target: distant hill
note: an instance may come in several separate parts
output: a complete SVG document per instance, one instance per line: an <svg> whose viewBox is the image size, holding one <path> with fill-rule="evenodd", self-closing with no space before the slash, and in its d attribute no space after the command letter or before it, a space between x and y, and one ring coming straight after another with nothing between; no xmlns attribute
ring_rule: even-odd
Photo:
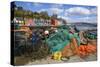
<svg viewBox="0 0 100 67"><path fill-rule="evenodd" d="M77 22L73 23L67 23L70 24L78 26L88 26L97 27L97 23L93 23L81 22Z"/></svg>
<svg viewBox="0 0 100 67"><path fill-rule="evenodd" d="M69 23L67 24L74 28L75 26L76 28L76 29L80 31L83 30L96 30L97 28L97 23L91 23L81 22L78 22L74 23Z"/></svg>

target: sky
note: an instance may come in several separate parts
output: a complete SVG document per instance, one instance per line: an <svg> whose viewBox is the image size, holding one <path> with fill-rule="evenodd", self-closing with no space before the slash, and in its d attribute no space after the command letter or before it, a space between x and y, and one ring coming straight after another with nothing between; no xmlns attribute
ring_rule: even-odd
<svg viewBox="0 0 100 67"><path fill-rule="evenodd" d="M37 2L39 3L35 2L25 2L17 1L15 2L16 6L20 7L19 6L23 7L24 10L29 10L33 12L38 11L36 12L47 11L50 16L54 15L52 14L57 14L59 18L63 18L64 19L68 22L73 22L71 23L76 22L84 22L93 23L97 23L97 7L95 6L90 6L76 5L66 4L62 4L48 3L41 3Z"/></svg>

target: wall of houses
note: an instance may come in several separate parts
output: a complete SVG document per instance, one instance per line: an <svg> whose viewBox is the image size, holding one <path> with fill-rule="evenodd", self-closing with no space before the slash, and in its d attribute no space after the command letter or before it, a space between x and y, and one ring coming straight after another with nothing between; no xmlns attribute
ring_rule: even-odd
<svg viewBox="0 0 100 67"><path fill-rule="evenodd" d="M22 25L29 26L56 26L63 25L63 21L62 20L54 19L47 20L43 19L37 19L33 18L35 19L31 18L24 18L24 19L19 17L15 17L14 19L14 23L16 23L20 26L24 26Z"/></svg>

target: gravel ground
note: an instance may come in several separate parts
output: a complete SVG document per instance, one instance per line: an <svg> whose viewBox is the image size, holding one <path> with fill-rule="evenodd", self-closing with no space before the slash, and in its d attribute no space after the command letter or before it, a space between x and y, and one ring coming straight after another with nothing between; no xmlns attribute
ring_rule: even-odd
<svg viewBox="0 0 100 67"><path fill-rule="evenodd" d="M26 57L16 57L15 60L15 65L35 65L39 64L37 65L44 64L52 64L63 63L67 63L78 62L82 62L95 61L97 60L97 55L96 54L92 54L84 58L80 58L80 57L76 55L72 56L68 59L66 57L66 60L58 60L60 61L51 59L51 57L50 56L44 59L39 60L35 60L35 61L30 58Z"/></svg>
<svg viewBox="0 0 100 67"><path fill-rule="evenodd" d="M69 59L65 61L59 60L61 61L54 60L49 57L46 59L38 60L31 62L28 63L28 65L29 65L33 64L31 65L35 64L33 65L40 64L51 64L60 63L64 63L77 62L83 62L92 61L96 61L97 59L97 55L96 54L92 54L84 58L80 58L79 56L75 55L76 56L71 56L70 59Z"/></svg>

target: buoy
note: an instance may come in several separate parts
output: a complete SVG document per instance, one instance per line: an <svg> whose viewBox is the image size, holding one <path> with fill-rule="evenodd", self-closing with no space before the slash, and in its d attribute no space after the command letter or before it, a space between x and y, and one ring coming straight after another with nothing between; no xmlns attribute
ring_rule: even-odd
<svg viewBox="0 0 100 67"><path fill-rule="evenodd" d="M47 35L48 33L49 35L49 31L47 30L43 33Z"/></svg>
<svg viewBox="0 0 100 67"><path fill-rule="evenodd" d="M61 60L62 55L61 52L58 51L53 54L53 59L56 60Z"/></svg>

